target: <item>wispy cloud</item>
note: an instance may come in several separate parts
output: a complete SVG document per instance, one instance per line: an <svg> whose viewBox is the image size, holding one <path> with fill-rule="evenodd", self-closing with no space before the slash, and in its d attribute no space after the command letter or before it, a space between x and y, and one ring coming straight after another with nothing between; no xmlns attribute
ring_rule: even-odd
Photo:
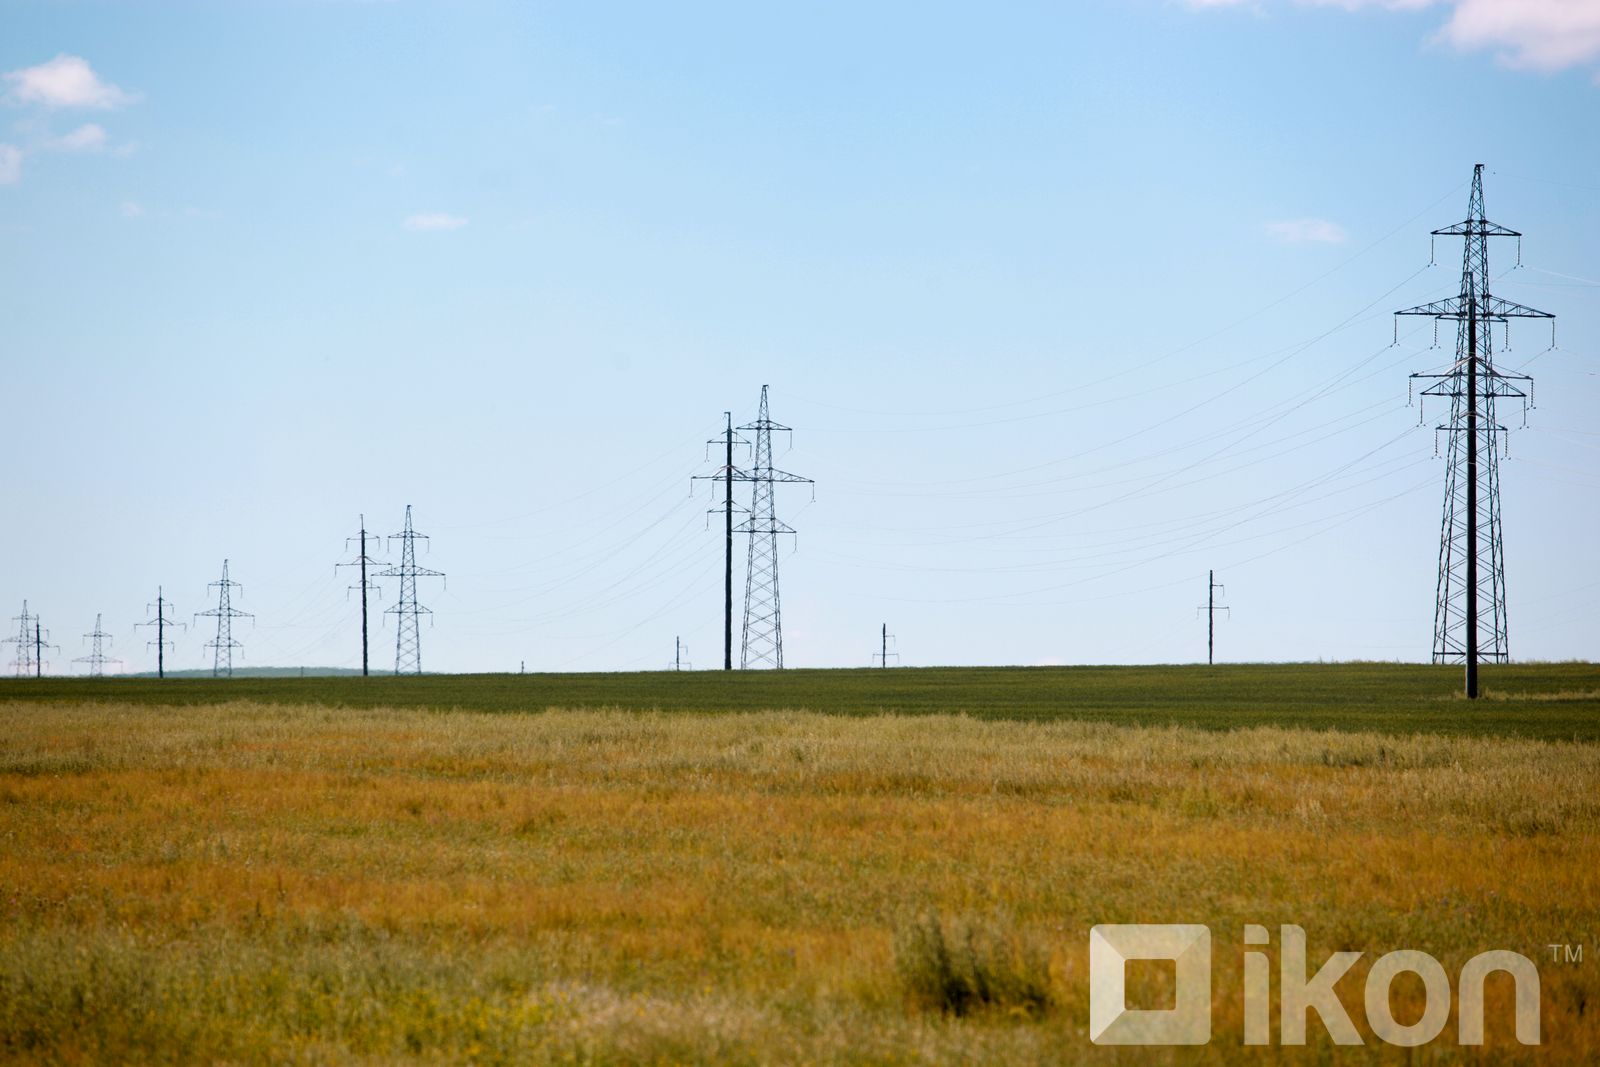
<svg viewBox="0 0 1600 1067"><path fill-rule="evenodd" d="M419 213L407 217L402 224L406 229L414 231L451 231L459 229L469 224L467 218L446 213Z"/></svg>
<svg viewBox="0 0 1600 1067"><path fill-rule="evenodd" d="M20 181L22 153L15 145L0 143L0 185L12 185Z"/></svg>
<svg viewBox="0 0 1600 1067"><path fill-rule="evenodd" d="M1294 0L1301 6L1335 7L1350 11L1369 9L1412 11L1429 8L1448 9L1449 14L1434 37L1462 51L1492 51L1500 62L1511 68L1550 71L1600 64L1600 3L1595 0ZM1189 7L1203 9L1246 7L1259 10L1267 0L1186 0Z"/></svg>
<svg viewBox="0 0 1600 1067"><path fill-rule="evenodd" d="M52 141L50 146L59 150L75 152L96 152L105 148L107 140L106 130L98 124L88 122L67 134Z"/></svg>
<svg viewBox="0 0 1600 1067"><path fill-rule="evenodd" d="M1267 232L1280 241L1291 244L1315 243L1338 244L1347 241L1347 235L1341 227L1331 221L1315 218L1303 218L1269 223L1266 227Z"/></svg>
<svg viewBox="0 0 1600 1067"><path fill-rule="evenodd" d="M124 218L133 219L143 217L146 211L143 205L133 200L123 201L120 207L120 213Z"/></svg>
<svg viewBox="0 0 1600 1067"><path fill-rule="evenodd" d="M104 109L117 108L133 101L135 96L100 78L83 57L61 54L45 63L4 73L4 80L12 86L7 97L15 103L40 105L52 108L89 108Z"/></svg>

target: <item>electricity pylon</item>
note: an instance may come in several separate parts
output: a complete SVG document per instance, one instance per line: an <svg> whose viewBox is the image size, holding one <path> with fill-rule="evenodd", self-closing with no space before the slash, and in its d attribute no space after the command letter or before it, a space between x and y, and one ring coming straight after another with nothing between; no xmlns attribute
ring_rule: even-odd
<svg viewBox="0 0 1600 1067"><path fill-rule="evenodd" d="M154 626L157 631L157 639L147 643L147 648L154 644L158 653L158 679L164 679L164 653L169 646L175 648L174 643L165 638L165 628L173 626L184 628L186 624L178 623L168 617L167 612L171 602L165 601L162 588L158 585L158 599L153 605L147 604L147 611L154 611L154 617L147 622L136 624L135 628Z"/></svg>
<svg viewBox="0 0 1600 1067"><path fill-rule="evenodd" d="M899 652L890 652L888 647L889 641L895 637L887 633L887 624L883 623L881 628L880 637L880 651L873 654L873 659L880 668L887 668L889 659L893 658L899 660Z"/></svg>
<svg viewBox="0 0 1600 1067"><path fill-rule="evenodd" d="M103 676L105 663L122 662L105 654L105 642L114 638L101 629L102 616L97 614L95 627L92 632L83 635L84 639L91 642L91 650L88 656L75 658L72 662L80 662L89 664L89 673L91 677Z"/></svg>
<svg viewBox="0 0 1600 1067"><path fill-rule="evenodd" d="M675 652L674 659L668 668L674 671L693 670L693 664L684 658L688 650L679 637L675 637Z"/></svg>
<svg viewBox="0 0 1600 1067"><path fill-rule="evenodd" d="M42 677L42 673L45 662L43 652L46 647L54 648L59 652L59 646L48 643L45 639L40 620L35 615L33 635L34 653L33 661L35 678Z"/></svg>
<svg viewBox="0 0 1600 1067"><path fill-rule="evenodd" d="M420 577L444 577L444 573L418 566L415 557L415 540L428 540L427 535L417 533L413 530L411 505L407 505L403 532L390 537L401 541L401 562L381 572L379 576L394 576L400 579L399 597L396 605L386 610L386 614L395 614L397 619L396 661L395 674L421 674L420 635L419 619L422 614L432 614L431 610L417 602L416 580Z"/></svg>
<svg viewBox="0 0 1600 1067"><path fill-rule="evenodd" d="M221 579L208 585L208 591L212 586L218 589L218 604L216 608L196 613L194 617L216 617L217 627L215 639L207 643L204 648L213 650L213 676L233 676L233 650L242 648L242 644L231 637L231 626L233 618L254 617L251 613L234 609L231 604L233 589L242 589L242 584L229 579L229 563L225 558Z"/></svg>
<svg viewBox="0 0 1600 1067"><path fill-rule="evenodd" d="M735 530L749 535L741 660L741 669L765 665L780 670L783 666L782 631L777 542L780 534L795 534L794 528L776 518L774 485L778 483L815 483L809 479L773 468L771 436L773 431L790 432L790 428L769 419L768 387L763 384L758 419L738 428L755 434L754 464L743 478L753 484L752 504L747 518Z"/></svg>
<svg viewBox="0 0 1600 1067"><path fill-rule="evenodd" d="M733 517L735 510L742 513L747 510L734 502L733 484L750 480L748 473L733 464L734 445L748 446L749 442L736 434L731 422L731 412L725 412L725 428L723 434L707 443L724 445L725 452L725 464L710 475L696 476L691 480L706 480L712 483L714 500L715 488L720 482L723 490L722 505L708 510L708 514L722 513L724 518L725 552L724 583L724 670L733 670L733 550L735 527Z"/></svg>
<svg viewBox="0 0 1600 1067"><path fill-rule="evenodd" d="M380 540L377 535L368 534L364 525L364 515L362 515L358 537L346 539L346 547L348 551L350 540L356 540L358 544L357 558L352 561L337 564L335 568L346 566L359 566L359 583L349 588L360 593L361 601L361 627L362 675L369 676L369 635L368 590L377 591L381 597L381 589L369 580L368 567L380 565L379 561L372 559L367 552L368 542Z"/></svg>
<svg viewBox="0 0 1600 1067"><path fill-rule="evenodd" d="M1488 237L1518 237L1523 235L1485 219L1481 163L1474 167L1467 220L1431 233L1464 238L1463 262L1459 296L1395 312L1457 323L1456 359L1444 374L1412 374L1413 383L1426 382L1420 396L1450 398L1450 418L1434 430L1448 432L1446 483L1439 552L1432 659L1435 663L1464 662L1466 697L1477 698L1479 659L1506 662L1509 656L1499 482L1500 449L1506 430L1496 419L1496 400L1521 399L1525 414L1531 392L1531 377L1497 371L1492 359L1491 326L1515 318L1552 319L1551 314L1492 296L1489 289ZM1487 619L1480 608L1480 597L1488 601Z"/></svg>
<svg viewBox="0 0 1600 1067"><path fill-rule="evenodd" d="M1231 619L1231 608L1216 604L1216 595L1220 590L1225 596L1225 587L1214 581L1214 570L1208 570L1208 604L1197 608L1197 612L1205 612L1207 619L1207 635L1208 665L1214 665L1214 627L1216 612L1221 611L1227 613Z"/></svg>
<svg viewBox="0 0 1600 1067"><path fill-rule="evenodd" d="M24 677L35 673L35 646L34 617L30 613L25 599L21 615L13 618L19 625L18 636L5 639L4 643L15 644L16 650L13 666L17 677Z"/></svg>

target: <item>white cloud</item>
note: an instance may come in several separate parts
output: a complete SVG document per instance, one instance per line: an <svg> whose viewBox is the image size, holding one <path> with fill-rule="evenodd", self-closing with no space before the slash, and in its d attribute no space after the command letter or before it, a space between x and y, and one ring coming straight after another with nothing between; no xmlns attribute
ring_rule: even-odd
<svg viewBox="0 0 1600 1067"><path fill-rule="evenodd" d="M20 180L22 153L20 149L13 145L0 143L0 185L8 185L15 184Z"/></svg>
<svg viewBox="0 0 1600 1067"><path fill-rule="evenodd" d="M468 218L444 213L422 213L411 215L404 220L403 224L406 229L416 231L452 231L467 226Z"/></svg>
<svg viewBox="0 0 1600 1067"><path fill-rule="evenodd" d="M1327 220L1315 218L1301 218L1270 223L1265 227L1269 233L1282 242L1291 244L1314 243L1340 244L1346 241L1347 236L1344 230L1336 224Z"/></svg>
<svg viewBox="0 0 1600 1067"><path fill-rule="evenodd" d="M51 146L64 151L85 152L94 152L102 150L106 146L107 134L103 127L94 123L88 123L53 141Z"/></svg>
<svg viewBox="0 0 1600 1067"><path fill-rule="evenodd" d="M1552 71L1600 63L1600 0L1295 0L1302 6L1337 7L1348 11L1375 8L1391 11L1409 11L1430 8L1449 8L1449 15L1435 37L1462 51L1492 50L1499 61L1512 68ZM1187 0L1189 7L1207 9L1259 4L1259 0Z"/></svg>
<svg viewBox="0 0 1600 1067"><path fill-rule="evenodd" d="M133 101L134 96L99 78L87 61L80 57L62 54L42 64L5 73L3 78L12 86L9 98L18 103L41 105L54 108L116 108Z"/></svg>
<svg viewBox="0 0 1600 1067"><path fill-rule="evenodd" d="M1452 16L1440 33L1443 38L1461 49L1493 49L1501 61L1512 67L1556 70L1600 60L1600 4L1592 0L1457 0Z"/></svg>
<svg viewBox="0 0 1600 1067"><path fill-rule="evenodd" d="M145 208L140 204L131 200L122 202L120 208L120 212L123 217L131 219L143 217L145 213Z"/></svg>

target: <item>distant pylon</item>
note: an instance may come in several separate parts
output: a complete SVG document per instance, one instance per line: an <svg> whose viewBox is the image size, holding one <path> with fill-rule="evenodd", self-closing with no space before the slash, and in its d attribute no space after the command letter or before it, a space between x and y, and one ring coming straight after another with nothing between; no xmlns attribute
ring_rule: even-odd
<svg viewBox="0 0 1600 1067"><path fill-rule="evenodd" d="M172 626L185 627L185 624L175 622L167 614L171 602L165 601L162 588L158 585L158 599L153 605L147 604L147 611L153 611L154 617L146 622L135 625L135 629L153 626L157 631L156 640L147 643L147 648L154 644L158 653L158 678L164 679L164 654L168 647L176 648L172 641L165 638L165 629Z"/></svg>
<svg viewBox="0 0 1600 1067"><path fill-rule="evenodd" d="M881 626L880 637L880 650L873 654L873 660L881 668L887 668L890 657L899 660L899 651L890 652L888 646L890 640L894 639L895 635L888 634L886 622Z"/></svg>
<svg viewBox="0 0 1600 1067"><path fill-rule="evenodd" d="M381 565L369 556L367 549L369 541L381 540L378 536L369 534L365 529L363 514L358 537L347 538L347 550L351 539L358 542L357 559L348 562L337 564L336 567L351 566L359 567L359 583L349 588L360 593L361 601L361 635L362 675L369 676L369 633L368 594L369 590L377 591L381 597L381 591L369 578L368 567Z"/></svg>
<svg viewBox="0 0 1600 1067"><path fill-rule="evenodd" d="M97 614L95 627L92 632L83 635L84 639L91 642L91 650L88 656L75 658L72 662L80 662L89 664L89 673L91 677L103 676L105 664L112 662L122 662L105 654L105 642L113 639L111 634L103 632L101 627L102 616Z"/></svg>
<svg viewBox="0 0 1600 1067"><path fill-rule="evenodd" d="M24 677L35 674L35 649L34 617L30 613L25 599L21 615L13 618L20 626L16 637L6 638L4 643L16 645L15 658L12 663L17 677Z"/></svg>
<svg viewBox="0 0 1600 1067"><path fill-rule="evenodd" d="M34 656L33 660L35 678L42 677L43 667L46 662L43 656L43 652L46 647L52 647L60 651L60 647L46 642L47 631L43 631L39 618L35 615L33 625Z"/></svg>
<svg viewBox="0 0 1600 1067"><path fill-rule="evenodd" d="M668 668L675 671L693 670L693 665L685 657L688 650L679 637L675 637L675 652L673 661Z"/></svg>
<svg viewBox="0 0 1600 1067"><path fill-rule="evenodd" d="M394 576L400 579L399 597L396 605L386 610L386 614L395 614L397 619L396 661L395 674L422 674L420 648L420 615L433 613L417 601L416 579L420 577L444 577L444 573L417 566L415 555L415 540L428 540L427 535L417 533L413 530L411 505L407 505L403 532L390 537L401 541L401 562L381 572L379 576Z"/></svg>
<svg viewBox="0 0 1600 1067"><path fill-rule="evenodd" d="M217 608L196 613L195 617L215 617L217 621L216 638L203 647L213 651L213 676L232 676L234 650L242 648L242 644L231 637L231 622L235 618L254 616L250 613L234 609L231 605L232 590L242 589L242 585L229 579L229 563L225 558L221 579L207 586L219 588Z"/></svg>
<svg viewBox="0 0 1600 1067"><path fill-rule="evenodd" d="M1508 325L1511 318L1554 319L1553 315L1492 296L1489 289L1488 237L1517 237L1520 246L1521 233L1487 221L1484 212L1481 163L1474 167L1467 220L1431 232L1464 238L1463 264L1459 295L1395 313L1457 322L1455 361L1445 374L1412 374L1413 382L1427 382L1420 396L1450 398L1450 418L1434 430L1448 433L1446 483L1438 565L1432 658L1435 663L1464 662L1466 697L1478 697L1478 660L1506 662L1509 654L1499 476L1500 447L1507 430L1497 422L1496 400L1506 398L1522 400L1525 414L1531 395L1531 377L1499 372L1492 363L1492 324ZM1488 602L1487 619L1480 612L1480 597ZM1486 506L1486 521L1480 518L1480 504Z"/></svg>
<svg viewBox="0 0 1600 1067"><path fill-rule="evenodd" d="M1219 610L1226 613L1231 617L1231 608L1216 604L1216 595L1220 590L1225 596L1225 587L1215 582L1214 570L1209 570L1208 575L1208 604L1197 608L1197 612L1205 612L1207 620L1207 637L1208 665L1214 665L1214 626L1216 614Z"/></svg>
<svg viewBox="0 0 1600 1067"><path fill-rule="evenodd" d="M811 479L777 470L772 465L772 431L789 432L790 428L773 422L769 417L768 386L762 385L758 419L738 428L755 434L754 464L745 477L754 486L750 514L735 530L749 534L741 661L741 668L765 666L781 669L783 665L781 606L778 567L778 534L795 534L794 529L776 517L774 483L797 483L814 484Z"/></svg>

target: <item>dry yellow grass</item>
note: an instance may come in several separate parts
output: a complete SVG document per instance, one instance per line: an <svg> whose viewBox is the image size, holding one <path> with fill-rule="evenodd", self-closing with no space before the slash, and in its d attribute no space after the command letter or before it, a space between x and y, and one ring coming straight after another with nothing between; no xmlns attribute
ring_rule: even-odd
<svg viewBox="0 0 1600 1067"><path fill-rule="evenodd" d="M1360 977L1376 954L1404 947L1432 952L1452 975L1477 951L1506 947L1541 961L1546 1062L1600 1058L1600 953L1592 942L1600 884L1600 745L1421 736L1408 739L1269 728L1231 731L780 713L701 715L554 711L524 715L237 704L182 708L19 703L6 707L0 755L0 1053L45 1061L390 1062L928 1062L1231 1061L1241 1057L1240 932L1244 922L1304 925L1316 963L1338 948L1368 951L1346 991L1359 1027ZM1214 1040L1202 1051L1098 1049L1087 1040L1087 932L1097 922L1204 922L1214 929L1216 959ZM904 935L929 917L996 930L1046 963L1047 1007L944 1017L907 987ZM1510 1039L1509 986L1491 983L1487 1050L1458 1050L1451 1028L1420 1057L1500 1062L1528 1055ZM1549 964L1549 943L1586 944L1585 965ZM1330 1059L1334 1051L1313 1019L1307 1058ZM1162 977L1136 974L1137 994L1159 998ZM1416 990L1400 984L1398 1015L1416 1012ZM1404 1051L1369 1045L1368 1057L1399 1061Z"/></svg>

